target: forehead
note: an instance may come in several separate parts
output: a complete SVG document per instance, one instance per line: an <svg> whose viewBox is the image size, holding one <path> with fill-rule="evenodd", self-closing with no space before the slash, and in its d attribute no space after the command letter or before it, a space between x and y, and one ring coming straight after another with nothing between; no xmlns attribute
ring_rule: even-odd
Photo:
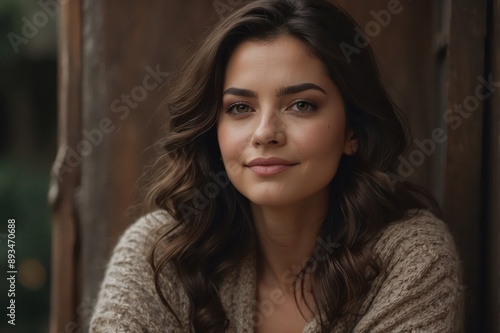
<svg viewBox="0 0 500 333"><path fill-rule="evenodd" d="M283 81L311 80L322 81L329 80L324 65L321 60L312 55L301 41L289 36L281 36L271 41L261 41L247 40L238 45L230 57L226 67L225 78L225 87L229 86L238 81L238 83L248 83L276 81L276 80Z"/></svg>

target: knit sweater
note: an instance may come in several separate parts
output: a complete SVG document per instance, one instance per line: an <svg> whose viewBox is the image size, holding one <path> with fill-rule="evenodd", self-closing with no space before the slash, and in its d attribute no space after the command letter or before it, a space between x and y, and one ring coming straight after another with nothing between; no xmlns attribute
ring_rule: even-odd
<svg viewBox="0 0 500 333"><path fill-rule="evenodd" d="M375 333L382 332L463 332L463 292L461 266L455 243L446 225L427 210L414 210L408 212L405 218L389 223L370 243L375 253L381 258L382 272L375 278L366 297L362 300L358 316L346 315L338 320L333 332ZM141 218L131 225L120 238L106 267L104 279L101 284L90 325L90 333L112 333L146 332L150 333L189 332L186 328L180 328L172 315L161 302L155 289L152 270L147 260L148 251L159 234L159 227L173 225L173 219L164 212L156 211ZM259 309L256 299L256 258L254 252L226 277L219 289L221 300L229 322L228 333L254 332L255 309ZM161 288L165 296L185 326L189 327L189 301L179 280L167 264L160 274ZM305 324L303 333L321 332L315 318Z"/></svg>

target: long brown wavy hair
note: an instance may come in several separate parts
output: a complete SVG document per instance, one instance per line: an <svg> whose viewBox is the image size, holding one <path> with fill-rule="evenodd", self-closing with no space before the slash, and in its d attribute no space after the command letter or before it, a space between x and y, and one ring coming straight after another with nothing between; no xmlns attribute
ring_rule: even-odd
<svg viewBox="0 0 500 333"><path fill-rule="evenodd" d="M151 204L169 213L177 222L175 227L158 238L151 251L150 262L154 272L154 282L161 300L182 326L181 321L162 293L159 284L160 271L169 263L174 268L190 301L190 332L222 332L229 324L218 293L218 287L224 277L254 249L257 243L248 200L236 190L229 181L220 156L216 133L217 116L222 104L223 81L227 62L234 49L244 40L271 41L282 35L291 36L302 42L312 54L323 62L330 78L338 87L343 97L347 122L359 141L359 151L353 156L342 156L336 175L329 185L330 199L327 215L317 236L325 240L329 235L340 246L316 267L310 276L317 317L323 332L330 332L340 316L356 312L356 307L369 290L370 283L381 272L381 264L367 244L388 223L403 216L410 208L429 208L439 215L439 207L427 191L402 179L395 181L393 175L397 174L398 156L404 152L410 140L406 123L382 85L378 68L372 49L367 41L346 56L346 45L353 46L358 35L355 22L345 11L325 0L258 0L245 2L189 47L183 55L184 62L171 81L164 106L170 117L169 130L162 145L162 152L154 166L157 173L151 182L146 199ZM308 266L294 276L304 296L304 278Z"/></svg>

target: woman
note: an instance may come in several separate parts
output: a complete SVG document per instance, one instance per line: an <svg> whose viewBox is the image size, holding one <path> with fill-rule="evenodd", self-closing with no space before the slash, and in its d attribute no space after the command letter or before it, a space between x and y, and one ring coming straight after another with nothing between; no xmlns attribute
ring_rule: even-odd
<svg viewBox="0 0 500 333"><path fill-rule="evenodd" d="M435 202L426 192L394 175L398 159L408 141L398 111L383 88L369 43L347 56L342 46L357 39L354 21L344 12L325 0L254 0L236 10L194 46L173 83L167 99L171 122L164 146L164 152L155 169L159 171L147 196L159 209L137 221L122 236L108 265L91 322L91 332L459 332L462 328L461 266L454 243L445 224L439 218Z"/></svg>

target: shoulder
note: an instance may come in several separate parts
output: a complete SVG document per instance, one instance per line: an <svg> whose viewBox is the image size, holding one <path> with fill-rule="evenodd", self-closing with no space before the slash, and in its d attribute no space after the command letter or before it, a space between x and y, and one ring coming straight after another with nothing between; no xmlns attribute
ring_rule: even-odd
<svg viewBox="0 0 500 333"><path fill-rule="evenodd" d="M125 229L118 239L107 262L107 265L116 265L125 261L132 260L136 261L138 257L144 258L149 255L149 252L155 242L165 229L175 226L175 222L171 215L164 211L156 210L156 211L148 213L137 219Z"/></svg>
<svg viewBox="0 0 500 333"><path fill-rule="evenodd" d="M371 290L364 304L364 317L358 322L354 332L461 332L463 316L463 292L461 264L454 240L445 223L427 210L411 210L402 218L387 225L374 240L373 250L380 260L380 274L373 282Z"/></svg>
<svg viewBox="0 0 500 333"><path fill-rule="evenodd" d="M381 266L384 276L389 276L402 283L442 283L451 288L460 288L462 282L461 259L456 244L448 227L444 222L428 210L414 209L407 212L401 219L391 222L382 230L377 238L373 249L381 262Z"/></svg>
<svg viewBox="0 0 500 333"><path fill-rule="evenodd" d="M391 222L379 233L375 240L374 249L381 258L396 260L404 258L406 254L417 252L423 254L431 255L427 259L435 258L437 256L443 256L450 257L454 263L458 263L459 257L455 243L447 225L440 219L428 210L420 209L411 209L401 219Z"/></svg>
<svg viewBox="0 0 500 333"><path fill-rule="evenodd" d="M158 237L164 229L173 226L175 223L172 217L167 213L163 211L158 210L153 212L148 213L137 219L124 230L119 236L113 248L109 259L107 259L105 268L109 270L111 266L119 267L131 261L136 265L140 263L145 263L145 261L138 261L138 259L145 259L147 254Z"/></svg>
<svg viewBox="0 0 500 333"><path fill-rule="evenodd" d="M139 239L144 240L148 240L155 237L160 231L173 227L176 223L172 216L166 212L162 210L157 210L146 214L139 218L126 229L120 238L120 242L128 240Z"/></svg>
<svg viewBox="0 0 500 333"><path fill-rule="evenodd" d="M147 281L152 281L153 271L150 260L151 251L160 237L177 225L177 221L168 213L162 210L156 210L140 217L126 229L120 237L112 252L106 268L107 272L105 278L107 278L111 272L120 270L130 276L134 275L146 285ZM172 285L177 280L171 266L166 264L163 268L159 277L161 281L168 280L168 285ZM156 264L161 251L161 243L159 247L155 248L155 261Z"/></svg>
<svg viewBox="0 0 500 333"><path fill-rule="evenodd" d="M157 211L147 214L138 219L126 229L120 237L107 263L103 281L101 283L91 322L91 333L113 332L139 332L147 329L148 332L163 332L166 328L173 329L175 321L171 314L167 311L159 298L154 281L154 273L149 261L149 254L158 236L176 224L173 218L164 211ZM179 293L178 282L174 273L167 265L159 276L159 283L162 293L176 309L184 311L185 306L182 298Z"/></svg>

